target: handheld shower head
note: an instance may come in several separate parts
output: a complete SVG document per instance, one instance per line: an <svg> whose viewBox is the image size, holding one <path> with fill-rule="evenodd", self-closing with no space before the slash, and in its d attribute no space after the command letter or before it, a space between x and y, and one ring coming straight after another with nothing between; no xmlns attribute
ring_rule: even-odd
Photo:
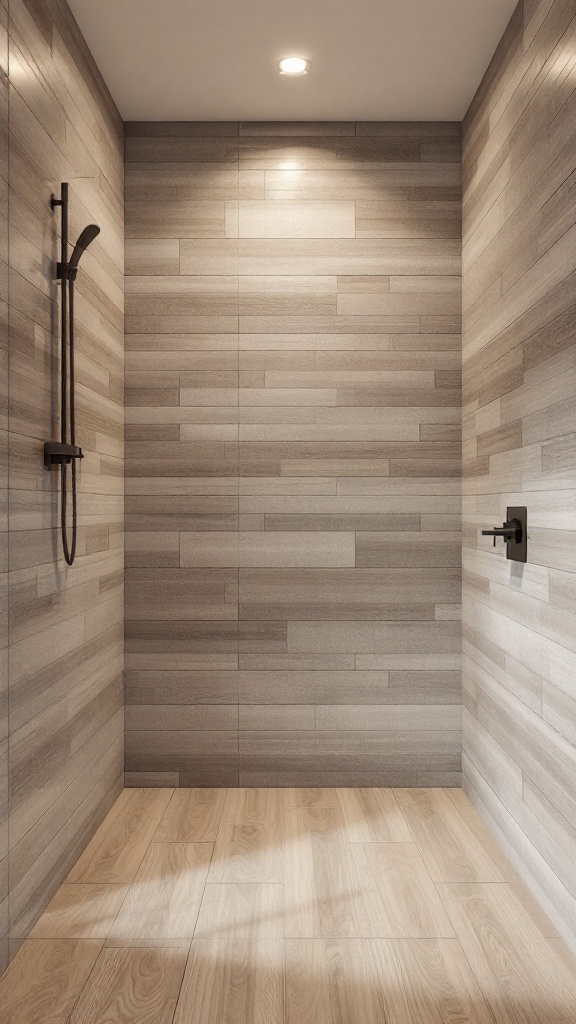
<svg viewBox="0 0 576 1024"><path fill-rule="evenodd" d="M83 253L100 232L100 228L94 224L90 224L82 231L74 248L68 264L68 269L73 271L77 269L79 261Z"/></svg>

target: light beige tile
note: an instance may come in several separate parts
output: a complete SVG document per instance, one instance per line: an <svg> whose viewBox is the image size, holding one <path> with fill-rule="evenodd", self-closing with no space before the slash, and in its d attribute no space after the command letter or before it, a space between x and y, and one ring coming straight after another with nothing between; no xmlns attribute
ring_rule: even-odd
<svg viewBox="0 0 576 1024"><path fill-rule="evenodd" d="M239 205L239 230L241 238L355 238L355 218L354 203L320 202L298 203L293 202L255 201L241 201Z"/></svg>
<svg viewBox="0 0 576 1024"><path fill-rule="evenodd" d="M32 939L59 938L82 939L105 938L109 933L126 897L128 890L128 885L97 883L84 883L82 884L65 884L61 886L30 933Z"/></svg>
<svg viewBox="0 0 576 1024"><path fill-rule="evenodd" d="M424 861L414 843L370 843L353 845L353 854L357 870L364 889L369 892L372 885L380 898L380 917L378 934L389 938L448 938L455 937L454 929L428 872Z"/></svg>
<svg viewBox="0 0 576 1024"><path fill-rule="evenodd" d="M161 939L193 937L195 927L209 867L213 846L208 843L151 843L111 931L112 937L116 939L136 939L140 937Z"/></svg>
<svg viewBox="0 0 576 1024"><path fill-rule="evenodd" d="M268 534L264 533L235 534L229 533L182 533L180 540L180 561L182 566L307 566L311 565L326 566L353 565L355 557L354 535L350 533L294 533L276 531Z"/></svg>
<svg viewBox="0 0 576 1024"><path fill-rule="evenodd" d="M281 826L277 823L269 824L250 823L238 824L222 822L219 831L210 868L208 879L210 883L245 882L282 882L282 847L283 835Z"/></svg>
<svg viewBox="0 0 576 1024"><path fill-rule="evenodd" d="M283 989L284 951L282 942L253 942L249 940L203 939L193 942L179 1002L173 1024L185 1024L192 1016L200 1024L236 1024L239 1020L261 1021L270 1024L284 1024L284 993Z"/></svg>
<svg viewBox="0 0 576 1024"><path fill-rule="evenodd" d="M338 803L341 809L348 841L355 843L412 843L412 835L392 790L385 789L351 788L339 788L337 792Z"/></svg>
<svg viewBox="0 0 576 1024"><path fill-rule="evenodd" d="M427 868L435 882L503 882L502 873L479 838L470 829L456 810L446 793L434 790L403 789L395 792L421 855L427 864Z"/></svg>
<svg viewBox="0 0 576 1024"><path fill-rule="evenodd" d="M252 941L273 940L282 941L284 937L284 915L283 886L277 883L239 882L229 881L223 884L208 883L204 894L195 932L195 939L248 939Z"/></svg>
<svg viewBox="0 0 576 1024"><path fill-rule="evenodd" d="M172 796L154 835L154 843L215 843L225 799L225 791L217 789L176 789Z"/></svg>

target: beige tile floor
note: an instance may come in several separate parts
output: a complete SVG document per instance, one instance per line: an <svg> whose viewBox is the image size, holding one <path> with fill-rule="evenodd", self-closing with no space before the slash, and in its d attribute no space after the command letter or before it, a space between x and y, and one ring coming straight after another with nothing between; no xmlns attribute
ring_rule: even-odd
<svg viewBox="0 0 576 1024"><path fill-rule="evenodd" d="M573 1024L576 1019L576 963L543 913L534 904L461 790L319 789L126 789L0 980L0 1019L7 1024Z"/></svg>

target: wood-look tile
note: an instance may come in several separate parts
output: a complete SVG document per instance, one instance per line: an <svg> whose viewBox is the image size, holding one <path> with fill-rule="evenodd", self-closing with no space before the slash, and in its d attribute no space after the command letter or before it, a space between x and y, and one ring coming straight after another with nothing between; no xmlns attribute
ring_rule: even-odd
<svg viewBox="0 0 576 1024"><path fill-rule="evenodd" d="M172 790L128 790L122 794L99 831L77 862L68 877L68 881L76 883L109 882L130 882L135 876L172 795Z"/></svg>
<svg viewBox="0 0 576 1024"><path fill-rule="evenodd" d="M380 902L374 899L373 886L364 884L357 869L351 848L346 839L340 810L329 808L287 809L284 815L285 845L284 852L285 932L287 938L331 936L349 937L370 936L386 933L386 924L382 919Z"/></svg>
<svg viewBox="0 0 576 1024"><path fill-rule="evenodd" d="M339 799L337 790L328 788L292 787L287 787L282 789L282 801L285 809L294 808L306 809L325 808L330 808L334 810L341 810L341 804Z"/></svg>
<svg viewBox="0 0 576 1024"><path fill-rule="evenodd" d="M126 275L133 275L152 274L156 275L163 274L169 275L179 273L180 265L180 251L178 239L165 238L161 239L144 239L134 238L126 241Z"/></svg>
<svg viewBox="0 0 576 1024"><path fill-rule="evenodd" d="M10 744L13 756L10 897L15 949L118 794L122 774L120 693L122 658L119 641L122 547L120 494L122 473L122 331L123 269L122 122L80 34L58 6L14 4L8 21L6 4L1 6L2 98L10 90L10 111L0 98L0 132L6 139L0 163L1 202L9 221L0 226L0 261L10 262L10 280L0 269L0 378L10 386L9 420L12 461L25 462L14 451L37 453L39 436L52 437L56 367L45 317L48 310L58 311L49 287L52 225L46 217L46 183L70 180L71 232L77 233L88 220L101 224L102 234L86 256L78 298L77 404L79 440L86 453L85 471L79 486L79 506L92 497L93 522L80 526L77 564L73 573L63 572L49 514L50 484L34 453L25 472L13 478L14 519L0 549L0 573L7 568L10 547L10 591L15 601L12 652L14 717ZM38 992L20 1006L22 1019L67 1018L74 1002L62 986L62 963L70 954L71 992L74 988L75 943L60 944L51 964L58 984L45 980L46 1004ZM4 364L4 326L10 318L11 366ZM34 593L18 580L19 564L38 582ZM4 603L0 584L0 662L4 646ZM5 435L0 430L0 477L5 466ZM0 860L6 865L2 821L0 825ZM0 489L0 537L6 506ZM15 1005L9 1008L10 1019L21 1019ZM54 541L51 556L45 557L51 533ZM0 762L4 765L4 737L1 733ZM8 395L0 384L0 405ZM79 615L70 617L74 600ZM44 977L41 954L37 971ZM8 425L0 414L0 429Z"/></svg>
<svg viewBox="0 0 576 1024"><path fill-rule="evenodd" d="M478 1024L489 1024L492 1018L484 999L478 982L458 941L453 939L435 940L400 940L392 944L395 955L396 970L392 969L391 973L397 980L394 989L405 993L410 1019L414 1021L430 1019L435 1024L447 1019L453 1012Z"/></svg>
<svg viewBox="0 0 576 1024"><path fill-rule="evenodd" d="M504 878L499 867L481 841L471 830L458 813L447 795L441 791L411 790L396 790L396 795L413 837L432 877L435 882L503 882Z"/></svg>
<svg viewBox="0 0 576 1024"><path fill-rule="evenodd" d="M286 1024L331 1024L335 1005L343 1024L352 1024L359 1016L370 1024L390 1019L401 1024L413 1024L424 1020L439 1024L454 1013L477 1024L488 1024L490 1019L480 991L456 940L426 940L394 941L359 939L294 939L286 943Z"/></svg>
<svg viewBox="0 0 576 1024"><path fill-rule="evenodd" d="M208 883L205 889L194 935L196 939L248 939L252 941L271 940L284 940L284 905L282 885L277 883L232 882L221 883Z"/></svg>
<svg viewBox="0 0 576 1024"><path fill-rule="evenodd" d="M225 802L225 791L218 789L177 790L173 794L153 837L155 843L211 843L215 842Z"/></svg>
<svg viewBox="0 0 576 1024"><path fill-rule="evenodd" d="M242 882L282 882L283 875L281 850L283 838L282 826L278 823L266 824L255 823L235 824L222 821L220 826L207 880L211 883Z"/></svg>
<svg viewBox="0 0 576 1024"><path fill-rule="evenodd" d="M292 654L316 653L354 652L358 654L394 653L399 654L439 654L456 653L459 636L459 625L448 622L422 622L414 623L392 622L350 622L339 623L308 622L290 622L288 629L288 649Z"/></svg>
<svg viewBox="0 0 576 1024"><path fill-rule="evenodd" d="M372 162L390 164L396 161L404 163L419 159L419 144L411 139L399 138L388 138L376 141L366 138L332 137L328 147L322 137L316 139L307 136L303 139L293 138L280 147L276 139L263 137L241 137L240 142L240 156L241 164L247 167L280 168L284 166L287 159L296 162L302 167L337 168L341 166L354 168Z"/></svg>
<svg viewBox="0 0 576 1024"><path fill-rule="evenodd" d="M518 1024L525 1019L569 1021L573 1012L574 962L552 926L515 881L434 884L435 866L434 842L422 842L422 833L430 830L430 803L419 801L419 791L372 791L370 806L360 789L351 822L350 791L330 789L235 790L228 805L231 817L251 813L271 824L221 824L217 843L152 843L132 885L65 884L37 926L40 935L56 933L58 937L29 939L15 959L18 964L32 953L54 965L63 999L63 1020L126 1021L171 1019L189 949L188 961L177 1014L204 1013L207 1019L251 1020L260 995L286 991L287 1011L315 1022L335 1006L328 996L337 990L342 1019L355 1023L359 1004L382 1019L443 1024L452 1014L482 1024ZM441 790L421 790L445 812L436 814L434 841L445 851L464 850L470 865L485 832L467 798ZM26 1015L8 1018L26 1022L46 1007L25 962L22 972L8 971L2 984L9 1008L24 1006ZM389 816L392 804L408 794L417 797L407 816L411 838L405 841L400 831L383 843L373 832L373 807ZM254 856L260 877L268 874L272 860L282 869L277 881L207 880L210 859L246 879ZM89 934L101 937L81 939L81 946L92 950L79 979L76 940L59 936ZM516 878L508 867L501 877Z"/></svg>
<svg viewBox="0 0 576 1024"><path fill-rule="evenodd" d="M238 147L234 137L214 137L188 134L184 135L147 135L142 134L138 136L128 135L125 141L125 158L128 163L209 163L236 162Z"/></svg>
<svg viewBox="0 0 576 1024"><path fill-rule="evenodd" d="M267 571L276 576L267 593L258 579L250 590L209 590L195 578L128 579L127 656L154 657L156 670L168 670L158 659L226 655L241 658L246 701L239 710L237 738L224 736L217 705L231 705L239 693L230 680L193 676L165 678L127 691L136 708L127 715L128 766L132 774L177 772L179 784L214 784L209 772L270 772L269 782L304 784L335 774L337 750L330 737L351 713L352 728L341 732L348 768L364 771L375 754L360 754L371 712L355 705L363 700L391 736L390 752L414 743L412 783L420 780L425 749L435 758L443 738L453 765L456 737L420 729L428 705L434 729L443 704L453 704L454 680L390 689L388 677L328 678L337 656L339 671L355 672L355 658L387 641L363 629L366 620L406 623L395 667L407 667L405 642L453 644L444 616L459 597L446 585L445 568L459 569L459 508L430 507L459 466L457 342L460 282L458 135L441 125L383 126L357 137L355 124L242 124L238 143L232 127L221 135L202 125L151 123L128 129L127 244L133 255L128 290L127 560L129 569ZM391 584L389 600L359 579L366 570L391 566L405 572L428 565L431 576L401 597ZM306 625L324 621L339 652L300 649ZM336 495L350 479L355 503L288 502L290 495ZM369 494L398 494L396 482L414 481L410 501L376 507ZM277 505L238 505L238 492L277 495ZM355 490L359 482L385 480L390 490ZM187 493L206 496L205 506L171 500ZM157 189L158 211L148 215L150 189ZM437 616L435 634L415 628ZM331 574L340 568L350 573L337 586ZM288 772L283 761L291 743L295 747ZM225 508L214 500L218 494L233 498ZM146 496L170 496L156 507ZM282 584L286 572L295 572L294 584ZM349 712L332 713L331 704L342 704ZM297 171L282 166L289 158L298 162ZM212 701L205 688L212 683L218 688ZM314 773L310 762L318 756L322 767ZM317 570L314 586L305 576ZM397 704L388 718L381 710ZM256 805L250 820L260 823Z"/></svg>
<svg viewBox="0 0 576 1024"><path fill-rule="evenodd" d="M175 202L136 202L130 201L126 203L127 238L166 238L175 237L224 238L224 203L216 201L194 201L180 200Z"/></svg>
<svg viewBox="0 0 576 1024"><path fill-rule="evenodd" d="M504 838L524 879L554 907L563 926L575 931L576 908L564 885L570 877L560 865L571 849L572 787L567 777L556 777L556 749L572 732L573 698L570 686L556 696L557 685L571 659L571 628L556 613L553 594L546 583L536 594L513 574L491 583L493 558L476 543L477 532L491 512L480 496L493 495L499 512L511 491L520 494L536 526L540 526L543 495L547 508L556 507L554 534L538 531L529 559L545 567L559 567L569 580L575 569L569 554L570 526L563 522L570 472L570 456L566 443L568 403L574 394L572 308L566 300L573 274L569 248L574 218L570 195L572 171L567 144L571 111L565 80L555 74L556 61L568 60L573 11L564 5L528 1L512 20L467 117L464 134L464 245L463 254L464 332L463 370L469 473L464 480L466 563L479 585L467 588L464 609L467 653L479 672L466 672L467 724L464 742L465 784L482 814ZM528 782L525 794L517 775L528 756L539 793L547 792L549 822L542 802ZM522 110L520 122L515 116L496 126L491 119L506 92L509 112ZM539 726L537 745L523 717L527 705ZM518 1000L514 1014L531 1013L532 1003ZM552 645L542 632L553 618L556 626ZM552 1000L541 1000L551 1015L563 1016ZM502 728L496 708L506 705L506 729ZM543 85L550 93L547 104L540 103ZM550 707L544 708L543 693L549 694ZM525 604L524 614L517 618L520 604ZM522 480L514 473L523 464ZM510 165L521 171L509 176ZM483 713L485 699L491 714ZM545 661L537 654L546 648Z"/></svg>
<svg viewBox="0 0 576 1024"><path fill-rule="evenodd" d="M241 238L355 238L355 222L354 205L350 203L296 203L241 201L240 206L239 232Z"/></svg>
<svg viewBox="0 0 576 1024"><path fill-rule="evenodd" d="M283 1024L284 1020L284 950L281 942L254 942L244 939L201 939L193 942L191 951L173 1024L186 1024L192 1017L200 1024L235 1024L240 1021L266 1022L270 1024Z"/></svg>
<svg viewBox="0 0 576 1024"><path fill-rule="evenodd" d="M279 566L308 565L333 566L354 564L354 534L349 532L302 532L278 531L256 534L206 531L202 533L182 533L180 537L180 565L185 566L262 566L275 565Z"/></svg>
<svg viewBox="0 0 576 1024"><path fill-rule="evenodd" d="M67 1020L98 958L103 941L95 939L47 939L43 940L30 940L23 943L0 981L3 1014L7 1024L61 1024Z"/></svg>
<svg viewBox="0 0 576 1024"><path fill-rule="evenodd" d="M208 843L154 843L150 845L113 926L110 931L112 937L118 939L122 938L135 939L141 936L161 940L165 938L187 938L193 935L208 872L213 846Z"/></svg>
<svg viewBox="0 0 576 1024"><path fill-rule="evenodd" d="M245 788L227 790L221 817L222 823L238 825L251 824L272 824L281 820L281 815L283 804L284 790L272 788L267 789Z"/></svg>
<svg viewBox="0 0 576 1024"><path fill-rule="evenodd" d="M446 794L463 818L469 828L477 837L490 856L492 860L497 866L508 883L515 887L518 897L524 900L526 906L534 902L527 891L519 884L517 873L511 866L496 840L471 803L462 789L448 789Z"/></svg>
<svg viewBox="0 0 576 1024"><path fill-rule="evenodd" d="M62 884L29 934L33 939L56 938L73 938L77 939L104 938L108 935L128 893L128 885L100 883L90 883L78 884Z"/></svg>
<svg viewBox="0 0 576 1024"><path fill-rule="evenodd" d="M438 887L459 938L493 1015L502 1014L505 1020L539 1019L554 1018L560 1022L572 1020L575 1008L574 975L572 967L543 936L508 886L473 884L445 884Z"/></svg>
<svg viewBox="0 0 576 1024"><path fill-rule="evenodd" d="M414 843L371 843L364 844L354 844L352 853L364 893L372 889L380 897L378 935L391 938L452 938L455 933L422 857Z"/></svg>
<svg viewBox="0 0 576 1024"><path fill-rule="evenodd" d="M186 963L187 949L157 947L146 948L107 948L102 950L88 981L72 1013L69 1024L104 1024L112 1019L121 1024L171 1024L179 993Z"/></svg>
<svg viewBox="0 0 576 1024"><path fill-rule="evenodd" d="M335 1008L343 1024L352 1024L358 1017L369 1024L391 1019L408 1024L410 1019L407 1013L401 1014L404 1007L402 997L393 995L392 986L382 984L382 946L366 939L322 938L313 939L293 938L286 942L286 1024L332 1024Z"/></svg>
<svg viewBox="0 0 576 1024"><path fill-rule="evenodd" d="M354 843L411 843L413 838L395 797L392 791L384 789L355 789L337 789L337 797L343 818L348 841Z"/></svg>

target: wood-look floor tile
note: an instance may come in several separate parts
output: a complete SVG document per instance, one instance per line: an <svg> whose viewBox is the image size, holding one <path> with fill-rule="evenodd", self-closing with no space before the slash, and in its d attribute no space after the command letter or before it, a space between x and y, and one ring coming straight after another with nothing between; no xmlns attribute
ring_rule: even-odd
<svg viewBox="0 0 576 1024"><path fill-rule="evenodd" d="M105 938L110 931L127 895L129 886L125 884L94 883L74 884L65 883L59 888L30 933L32 938Z"/></svg>
<svg viewBox="0 0 576 1024"><path fill-rule="evenodd" d="M371 937L387 931L381 919L379 901L372 882L367 885L360 878L350 845L345 839L343 821L339 811L329 808L306 810L290 809L285 812L284 821L285 838L284 852L285 933L287 937Z"/></svg>
<svg viewBox="0 0 576 1024"><path fill-rule="evenodd" d="M277 883L209 883L206 887L202 900L194 937L205 939L234 939L238 938L254 940L267 939L284 939L283 886Z"/></svg>
<svg viewBox="0 0 576 1024"><path fill-rule="evenodd" d="M380 949L376 949L369 939L293 939L286 942L286 1024L352 1024L381 1024L390 1020L397 1024L412 1024L409 1017L402 1014L404 1006L402 997L395 998L394 992L387 992L382 985L379 958Z"/></svg>
<svg viewBox="0 0 576 1024"><path fill-rule="evenodd" d="M304 787L300 788L288 787L281 790L283 804L284 808L318 808L323 807L327 808L340 809L338 797L338 791L334 788L316 788Z"/></svg>
<svg viewBox="0 0 576 1024"><path fill-rule="evenodd" d="M396 941L386 946L391 954L386 959L382 957L387 969L382 978L383 983L397 993L402 993L410 1024L445 1024L449 1021L460 1022L467 1024L509 1024L506 1018L493 1018L484 999L481 989L458 939L423 940L413 939ZM373 943L378 952L384 952L384 943Z"/></svg>
<svg viewBox="0 0 576 1024"><path fill-rule="evenodd" d="M434 882L501 882L506 881L498 865L458 812L444 791L437 789L432 790L418 789L402 789L395 792L415 842Z"/></svg>
<svg viewBox="0 0 576 1024"><path fill-rule="evenodd" d="M354 844L353 855L365 898L369 902L371 891L379 896L377 931L373 934L387 938L452 938L455 933L422 858L414 843Z"/></svg>
<svg viewBox="0 0 576 1024"><path fill-rule="evenodd" d="M154 836L154 843L215 843L225 800L226 790L205 788L207 789L178 789L174 791Z"/></svg>
<svg viewBox="0 0 576 1024"><path fill-rule="evenodd" d="M173 1024L238 1024L284 1024L284 951L282 943L241 940L203 940L193 941Z"/></svg>
<svg viewBox="0 0 576 1024"><path fill-rule="evenodd" d="M102 942L97 940L48 939L44 940L28 940L23 944L0 980L0 1001L2 1017L5 1024L67 1024L71 1010L88 979L101 950Z"/></svg>
<svg viewBox="0 0 576 1024"><path fill-rule="evenodd" d="M337 790L337 797L344 821L346 836L350 843L411 843L413 838L393 791L389 789L350 788Z"/></svg>
<svg viewBox="0 0 576 1024"><path fill-rule="evenodd" d="M158 789L126 789L122 794L69 875L68 882L131 882L136 873L170 800L172 790Z"/></svg>
<svg viewBox="0 0 576 1024"><path fill-rule="evenodd" d="M221 822L235 824L272 824L281 820L283 790L272 787L268 789L258 788L248 788L228 789L222 813Z"/></svg>
<svg viewBox="0 0 576 1024"><path fill-rule="evenodd" d="M537 1024L568 1024L576 1019L576 991L574 963L558 952L551 941L544 936L515 895L511 887L505 884L440 884L438 889L469 962L495 1018L519 1024L533 1021Z"/></svg>
<svg viewBox="0 0 576 1024"><path fill-rule="evenodd" d="M171 1024L179 993L186 963L187 949L150 947L146 948L107 948L102 951L70 1019L70 1024L149 1024Z"/></svg>
<svg viewBox="0 0 576 1024"><path fill-rule="evenodd" d="M481 993L457 940L405 940L396 941L361 939L303 939L286 941L286 1024L356 1024L360 1021L370 1024L446 1024L450 1022L466 1024L496 1024L489 1015Z"/></svg>
<svg viewBox="0 0 576 1024"><path fill-rule="evenodd" d="M508 883L518 883L518 875L512 866L476 810L462 789L445 789L446 794L468 826L488 853L501 872L503 877ZM526 891L526 899L531 899Z"/></svg>
<svg viewBox="0 0 576 1024"><path fill-rule="evenodd" d="M358 1024L358 1020L411 1024L572 1024L576 1016L576 964L553 927L503 862L500 880L467 883L431 881L437 875L495 873L485 832L465 798L444 790L245 790L226 792L185 792L165 817L165 828L213 827L213 808L223 808L216 842L151 842L131 885L119 883L64 883L16 957L0 985L0 1006L8 1006L7 1024L171 1024L186 955L190 954L175 1020L256 1024ZM286 985L286 1019L282 1003L283 977ZM207 881L211 854L215 881ZM285 936L287 956L285 976L282 950Z"/></svg>
<svg viewBox="0 0 576 1024"><path fill-rule="evenodd" d="M525 911L530 917L539 931L544 935L560 946L569 955L568 950L556 927L522 881L517 877L514 879L509 877L508 882L510 888ZM510 866L508 875L512 875L513 870ZM574 966L576 969L576 962Z"/></svg>
<svg viewBox="0 0 576 1024"><path fill-rule="evenodd" d="M213 848L211 844L153 843L149 848L129 890L124 904L111 931L111 936L115 938L184 938L193 936Z"/></svg>
<svg viewBox="0 0 576 1024"><path fill-rule="evenodd" d="M210 883L245 882L282 882L282 856L283 834L282 825L277 823L269 825L256 823L236 824L221 822L210 867L208 879Z"/></svg>

